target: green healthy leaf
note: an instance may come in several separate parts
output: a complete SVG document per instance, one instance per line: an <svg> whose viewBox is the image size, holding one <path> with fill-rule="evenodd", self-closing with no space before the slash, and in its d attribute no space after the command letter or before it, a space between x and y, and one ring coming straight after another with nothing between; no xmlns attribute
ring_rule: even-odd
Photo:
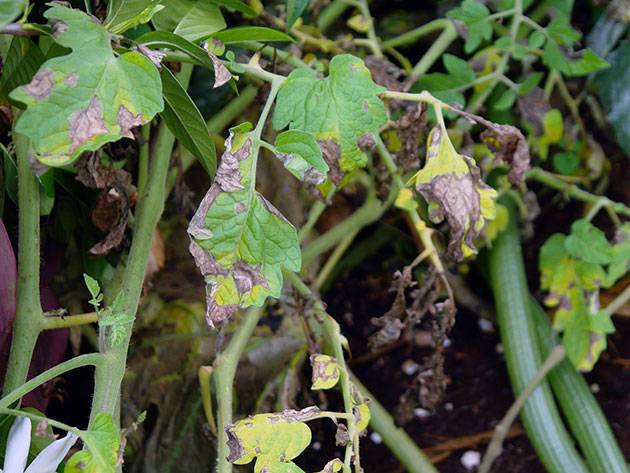
<svg viewBox="0 0 630 473"><path fill-rule="evenodd" d="M448 16L454 19L464 22L468 28L465 46L465 52L470 53L476 50L483 40L490 40L492 36L492 24L486 19L491 13L485 5L475 0L464 0L460 7L454 9L449 12Z"/></svg>
<svg viewBox="0 0 630 473"><path fill-rule="evenodd" d="M175 77L167 68L163 67L160 71L162 82L165 106L160 115L178 141L197 158L209 176L213 177L216 170L216 150L203 117L186 91Z"/></svg>
<svg viewBox="0 0 630 473"><path fill-rule="evenodd" d="M339 380L340 374L340 368L335 358L324 354L313 354L310 358L312 369L312 384L311 389L314 390L329 389L335 386Z"/></svg>
<svg viewBox="0 0 630 473"><path fill-rule="evenodd" d="M98 413L95 418L93 427L88 431L83 433L81 437L87 449L76 453L69 459L65 466L64 473L114 473L118 463L118 457L120 445L120 434L111 416L104 413Z"/></svg>
<svg viewBox="0 0 630 473"><path fill-rule="evenodd" d="M563 74L569 76L581 76L589 74L610 66L605 60L598 56L589 49L585 49L577 52L566 49L550 39L547 43L544 49L543 61L549 68L557 70Z"/></svg>
<svg viewBox="0 0 630 473"><path fill-rule="evenodd" d="M610 68L595 75L594 86L606 113L606 119L611 124L617 141L628 157L630 157L630 89L628 85L630 81L630 39L622 42L606 59L612 64Z"/></svg>
<svg viewBox="0 0 630 473"><path fill-rule="evenodd" d="M85 284L93 299L88 302L93 306L97 312L99 309L100 303L103 299L100 286L97 280L93 278L84 272L83 276Z"/></svg>
<svg viewBox="0 0 630 473"><path fill-rule="evenodd" d="M325 160L323 159L321 150L312 134L297 130L289 130L277 135L275 143L276 157L281 160L286 169L296 177L302 181L313 184L320 184L325 181L329 168Z"/></svg>
<svg viewBox="0 0 630 473"><path fill-rule="evenodd" d="M493 105L493 108L497 110L507 110L511 108L514 104L516 100L516 93L510 89L506 89L501 95Z"/></svg>
<svg viewBox="0 0 630 473"><path fill-rule="evenodd" d="M154 14L165 7L159 4L159 0L112 0L108 2L107 15L103 26L113 33L119 34L135 26L149 22Z"/></svg>
<svg viewBox="0 0 630 473"><path fill-rule="evenodd" d="M425 166L412 178L415 182L416 188L429 204L429 218L437 224L446 218L450 227L450 240L447 252L457 261L476 253L473 242L481 233L487 220L495 219L495 201L497 197L497 192L481 180L479 169L471 158L457 153L444 129L436 125L430 132L427 142L427 154Z"/></svg>
<svg viewBox="0 0 630 473"><path fill-rule="evenodd" d="M311 407L300 411L286 410L280 413L266 414L261 414L245 418L226 428L230 453L227 460L238 465L248 464L256 457L254 473L259 473L266 471L273 473L294 472L298 471L291 461L295 458L311 443L311 431L304 421L319 415L319 408Z"/></svg>
<svg viewBox="0 0 630 473"><path fill-rule="evenodd" d="M567 17L563 15L557 15L545 29L550 38L559 45L572 47L576 42L580 40L582 36L580 32L572 28Z"/></svg>
<svg viewBox="0 0 630 473"><path fill-rule="evenodd" d="M186 53L196 64L210 69L214 68L213 63L206 50L190 41L176 34L166 31L152 31L139 37L136 41L146 47L158 49L169 49L173 51L178 51Z"/></svg>
<svg viewBox="0 0 630 473"><path fill-rule="evenodd" d="M175 33L190 41L200 41L225 28L226 24L220 9L216 4L207 0L162 0L161 3L165 8L154 15L152 21L157 30L163 30Z"/></svg>
<svg viewBox="0 0 630 473"><path fill-rule="evenodd" d="M46 60L40 49L31 39L26 37L14 36L11 40L11 42L5 61L0 79L0 103L5 104L9 103L8 96L9 92L21 85L27 84L41 65Z"/></svg>
<svg viewBox="0 0 630 473"><path fill-rule="evenodd" d="M174 33L179 35L191 41L201 41L226 28L226 24L222 13L219 7L204 0L197 0L190 10L182 17L174 31Z"/></svg>
<svg viewBox="0 0 630 473"><path fill-rule="evenodd" d="M212 35L214 39L218 40L226 44L248 41L260 41L264 42L268 41L287 42L294 42L293 38L280 31L265 27L251 26L238 27L230 28Z"/></svg>
<svg viewBox="0 0 630 473"><path fill-rule="evenodd" d="M565 246L569 254L578 259L588 262L598 264L607 264L612 261L613 253L612 249L603 232L586 220L581 219L575 221L571 227L571 233L566 239Z"/></svg>
<svg viewBox="0 0 630 473"><path fill-rule="evenodd" d="M111 305L98 313L98 320L99 328L106 329L106 333L113 348L122 344L131 328L131 324L135 321L135 315L124 312L124 294L121 290L114 299Z"/></svg>
<svg viewBox="0 0 630 473"><path fill-rule="evenodd" d="M286 31L289 31L293 25L306 9L310 2L310 0L286 0L287 10L287 22Z"/></svg>
<svg viewBox="0 0 630 473"><path fill-rule="evenodd" d="M612 249L613 254L611 263L608 269L608 273L604 287L612 287L618 279L624 276L630 269L630 223L624 223L618 228L616 232Z"/></svg>
<svg viewBox="0 0 630 473"><path fill-rule="evenodd" d="M369 71L360 59L350 55L337 55L331 61L329 67L329 76L323 79L318 78L315 72L301 68L293 70L278 92L273 119L273 126L277 131L289 125L290 129L312 133L317 141L330 143L341 146L341 166L344 171L351 171L367 164L367 157L360 147L360 140L373 140L379 133L380 127L388 120L383 103L378 96L384 89L373 82Z"/></svg>
<svg viewBox="0 0 630 473"><path fill-rule="evenodd" d="M539 72L528 74L524 81L518 84L518 90L517 92L519 96L525 95L531 92L535 88L537 87L544 75L543 73Z"/></svg>
<svg viewBox="0 0 630 473"><path fill-rule="evenodd" d="M258 16L255 10L245 3L239 0L209 0L214 4L219 6L223 6L236 11L243 13L252 17Z"/></svg>
<svg viewBox="0 0 630 473"><path fill-rule="evenodd" d="M475 74L474 71L468 62L456 56L447 53L443 55L442 59L445 67L449 74L464 83L472 82L475 78Z"/></svg>
<svg viewBox="0 0 630 473"><path fill-rule="evenodd" d="M0 3L0 28L4 28L8 24L15 20L19 16L23 13L24 9L28 6L28 0L2 0Z"/></svg>
<svg viewBox="0 0 630 473"><path fill-rule="evenodd" d="M532 48L536 49L541 48L544 44L546 40L546 37L544 33L540 31L536 30L534 31L533 31L529 37L528 42L529 47Z"/></svg>
<svg viewBox="0 0 630 473"><path fill-rule="evenodd" d="M580 163L580 159L575 153L571 152L562 152L560 153L556 153L553 157L553 165L555 170L560 174L569 175L575 172L578 168Z"/></svg>
<svg viewBox="0 0 630 473"><path fill-rule="evenodd" d="M39 160L50 166L62 166L71 162L84 152L95 150L108 142L115 141L123 137L133 137L131 129L147 122L163 108L159 73L149 59L136 52L128 52L116 57L111 47L109 33L86 14L78 10L57 6L53 6L44 13L47 18L54 21L58 32L56 42L73 50L69 55L46 60L30 83L13 91L9 97L27 104L27 108L16 123L16 131L30 137Z"/></svg>
<svg viewBox="0 0 630 473"><path fill-rule="evenodd" d="M232 129L213 184L201 203L188 229L191 239L190 250L207 283L207 319L210 325L228 318L239 308L262 305L268 296L278 297L282 288L282 268L297 272L301 266L301 256L296 230L266 199L255 191L255 176L258 148L250 131L252 124L244 124Z"/></svg>

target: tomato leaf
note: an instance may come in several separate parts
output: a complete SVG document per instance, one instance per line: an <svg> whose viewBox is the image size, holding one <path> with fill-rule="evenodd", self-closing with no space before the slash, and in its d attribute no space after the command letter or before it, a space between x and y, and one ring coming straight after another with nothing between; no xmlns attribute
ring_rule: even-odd
<svg viewBox="0 0 630 473"><path fill-rule="evenodd" d="M120 434L111 416L104 413L98 413L95 418L93 427L89 430L83 433L81 437L87 449L76 453L69 459L65 466L64 473L114 473L118 463L118 457L120 445Z"/></svg>
<svg viewBox="0 0 630 473"><path fill-rule="evenodd" d="M44 15L52 21L57 32L56 40L60 45L73 49L68 55L47 60L40 68L30 83L11 92L10 97L26 104L27 108L16 123L16 131L31 138L38 157L43 163L52 166L62 166L74 161L81 153L98 149L104 144L125 137L133 137L131 129L148 121L163 108L159 73L149 59L136 52L128 52L116 57L110 44L110 34L90 17L78 10L53 5Z"/></svg>
<svg viewBox="0 0 630 473"><path fill-rule="evenodd" d="M313 134L316 140L321 142L330 140L341 147L341 163L343 171L350 171L367 165L367 157L360 147L359 140L364 139L372 139L379 134L379 129L388 120L383 103L378 96L384 89L373 82L369 71L360 59L350 55L337 55L331 61L329 67L329 76L323 79L318 78L314 71L303 69L294 69L280 88L273 117L273 127L277 130L283 129L288 125L291 130L299 130Z"/></svg>
<svg viewBox="0 0 630 473"><path fill-rule="evenodd" d="M328 165L322 156L322 152L312 134L297 130L290 130L279 134L276 138L275 145L276 155L282 162L286 169L296 177L302 181L313 184L320 184L325 181L329 169Z"/></svg>
<svg viewBox="0 0 630 473"><path fill-rule="evenodd" d="M201 203L188 228L191 239L190 250L207 283L207 320L210 325L228 318L239 308L262 305L268 296L279 297L282 286L282 268L297 272L301 266L300 248L295 228L262 196L255 191L255 176L258 148L254 143L250 124L244 124L232 129L213 184Z"/></svg>
<svg viewBox="0 0 630 473"><path fill-rule="evenodd" d="M238 27L230 28L212 35L214 39L218 40L226 44L248 41L267 41L294 42L293 38L280 31L265 27L251 26Z"/></svg>

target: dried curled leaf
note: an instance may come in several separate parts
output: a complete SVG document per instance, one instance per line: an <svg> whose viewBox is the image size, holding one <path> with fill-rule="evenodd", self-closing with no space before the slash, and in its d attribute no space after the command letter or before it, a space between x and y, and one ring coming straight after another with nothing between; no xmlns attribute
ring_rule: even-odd
<svg viewBox="0 0 630 473"><path fill-rule="evenodd" d="M329 389L335 386L339 380L340 374L340 368L335 358L324 354L313 354L310 358L312 369L312 384L311 389L316 390L325 389Z"/></svg>
<svg viewBox="0 0 630 473"><path fill-rule="evenodd" d="M472 159L456 152L445 130L437 126L431 130L428 139L426 164L414 177L417 191L429 202L429 216L432 221L437 223L446 218L450 227L451 238L448 247L448 255L458 261L477 252L473 243L483 230L486 220L492 220L495 216L495 202L497 195L496 191L482 181L478 167Z"/></svg>
<svg viewBox="0 0 630 473"><path fill-rule="evenodd" d="M328 462L327 462L323 469L319 472L317 473L335 473L339 471L343 468L343 463L340 459L336 458L332 460Z"/></svg>
<svg viewBox="0 0 630 473"><path fill-rule="evenodd" d="M301 265L301 254L296 230L266 199L255 191L255 172L257 148L253 143L250 124L244 124L230 130L230 135L226 141L224 153L213 184L202 201L187 230L191 238L190 251L207 284L207 320L210 325L228 318L239 308L262 305L268 296L278 297L282 287L282 268L297 272Z"/></svg>
<svg viewBox="0 0 630 473"><path fill-rule="evenodd" d="M129 52L116 56L110 43L110 33L92 18L79 10L52 5L44 15L54 23L55 41L62 46L72 49L70 54L49 59L42 65L29 84L16 88L10 95L12 99L25 103L28 107L16 123L16 131L30 137L39 160L49 166L60 166L68 164L85 151L95 150L108 142L116 141L123 137L133 137L131 129L147 122L163 109L160 78L157 70L150 60L138 52Z"/></svg>
<svg viewBox="0 0 630 473"><path fill-rule="evenodd" d="M360 59L351 55L336 55L330 62L328 78L318 78L315 72L304 68L295 69L283 84L278 94L272 124L277 131L289 125L290 129L312 133L318 141L332 140L341 146L341 162L342 170L348 172L367 165L367 157L359 145L359 140L366 135L378 136L380 127L386 122L387 116L384 105L378 96L384 89L373 82L369 71Z"/></svg>
<svg viewBox="0 0 630 473"><path fill-rule="evenodd" d="M304 421L316 416L320 413L318 408L313 406L299 411L288 410L278 413L267 413L248 417L226 427L226 431L228 438L229 455L228 460L233 463L239 465L247 464L256 458L254 473L271 473L298 472L303 471L291 461L295 458L311 443L311 431Z"/></svg>

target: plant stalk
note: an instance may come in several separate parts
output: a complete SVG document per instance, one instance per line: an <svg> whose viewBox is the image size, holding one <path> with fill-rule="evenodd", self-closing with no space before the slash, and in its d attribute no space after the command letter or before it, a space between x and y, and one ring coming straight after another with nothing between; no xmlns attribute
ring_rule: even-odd
<svg viewBox="0 0 630 473"><path fill-rule="evenodd" d="M122 311L127 314L136 314L140 300L148 258L150 253L153 234L163 210L166 191L166 180L175 138L163 121L158 128L158 133L146 189L139 201L132 244L122 280L121 289L124 295ZM96 414L103 411L115 418L117 413L121 386L126 367L126 360L132 332L131 323L123 340L118 346L105 348L103 364L96 368L94 395L89 425L93 424ZM192 71L192 65L184 64L178 78L183 87L187 87Z"/></svg>
<svg viewBox="0 0 630 473"><path fill-rule="evenodd" d="M3 393L6 394L16 389L26 381L32 356L43 323L43 313L40 302L40 207L39 182L30 167L31 152L29 138L14 131L13 138L17 155L19 222L17 302L11 347L3 389Z"/></svg>

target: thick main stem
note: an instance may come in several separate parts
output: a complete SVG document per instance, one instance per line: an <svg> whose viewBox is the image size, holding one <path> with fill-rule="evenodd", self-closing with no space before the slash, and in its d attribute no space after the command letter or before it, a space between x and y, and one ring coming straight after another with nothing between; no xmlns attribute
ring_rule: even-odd
<svg viewBox="0 0 630 473"><path fill-rule="evenodd" d="M229 448L227 442L227 434L224 428L232 423L233 407L233 388L234 380L239 361L248 341L253 333L263 313L263 308L250 308L243 316L227 348L215 359L213 377L217 400L217 426L218 434L217 457L217 473L232 473L232 463L228 462Z"/></svg>
<svg viewBox="0 0 630 473"><path fill-rule="evenodd" d="M150 172L145 191L139 202L133 240L122 280L121 291L125 294L122 310L125 314L136 314L144 282L145 271L151 247L152 237L164 207L167 174L175 138L164 122L161 122L159 128ZM115 417L117 410L122 382L126 367L126 360L132 329L130 325L124 339L119 345L104 349L104 363L96 369L95 386L90 423L94 421L96 414L104 412ZM178 77L183 87L187 87L192 71L192 65L182 65L182 71Z"/></svg>
<svg viewBox="0 0 630 473"><path fill-rule="evenodd" d="M11 348L3 390L5 394L14 390L26 381L34 348L42 326L43 314L40 302L39 276L40 268L40 209L39 184L30 167L30 140L23 135L14 132L14 142L17 156L18 178L19 228L18 255L18 266L19 276L17 288L17 301Z"/></svg>

